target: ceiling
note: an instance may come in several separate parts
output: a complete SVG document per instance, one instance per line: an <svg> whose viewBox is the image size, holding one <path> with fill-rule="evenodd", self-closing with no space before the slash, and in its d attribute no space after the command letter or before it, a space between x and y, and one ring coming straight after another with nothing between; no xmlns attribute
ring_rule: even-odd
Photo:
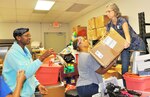
<svg viewBox="0 0 150 97"><path fill-rule="evenodd" d="M58 22L64 23L68 23L77 18L87 13L92 10L93 10L98 7L99 7L109 1L110 0L52 0L56 2L50 11L35 11L34 8L36 4L37 0L0 0L0 23L48 23L57 21Z"/></svg>

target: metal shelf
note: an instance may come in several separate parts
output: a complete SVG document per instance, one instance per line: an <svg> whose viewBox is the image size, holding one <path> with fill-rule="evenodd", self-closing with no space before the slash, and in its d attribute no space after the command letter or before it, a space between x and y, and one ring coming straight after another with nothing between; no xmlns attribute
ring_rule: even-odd
<svg viewBox="0 0 150 97"><path fill-rule="evenodd" d="M150 26L150 23L146 23L145 20L145 13L143 12L139 13L138 14L139 23L139 27L140 35L138 35L142 38L146 45L146 48L148 48L148 44L146 40L148 38L150 38L150 33L146 33L146 26ZM146 50L146 53L149 53L150 53L150 52L147 51L149 50Z"/></svg>

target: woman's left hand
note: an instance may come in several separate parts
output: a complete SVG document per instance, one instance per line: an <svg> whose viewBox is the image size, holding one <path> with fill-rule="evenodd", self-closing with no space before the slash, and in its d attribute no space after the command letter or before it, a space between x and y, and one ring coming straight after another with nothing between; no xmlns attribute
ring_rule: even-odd
<svg viewBox="0 0 150 97"><path fill-rule="evenodd" d="M130 45L130 43L126 41L124 45L124 47L125 49L129 47Z"/></svg>
<svg viewBox="0 0 150 97"><path fill-rule="evenodd" d="M45 88L46 87L40 84L38 87L38 88L40 92L40 93L46 95L44 94L48 94L48 90L49 89Z"/></svg>

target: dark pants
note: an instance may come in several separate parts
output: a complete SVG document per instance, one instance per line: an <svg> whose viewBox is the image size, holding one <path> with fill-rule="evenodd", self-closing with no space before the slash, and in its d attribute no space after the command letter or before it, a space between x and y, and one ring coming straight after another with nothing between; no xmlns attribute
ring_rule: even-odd
<svg viewBox="0 0 150 97"><path fill-rule="evenodd" d="M128 73L128 69L130 62L131 52L128 50L133 50L130 48L126 48L128 49L124 49L121 54L122 70L122 75L126 73L127 71ZM145 46L145 44L142 40L140 44L140 45L137 49L137 50L146 51ZM123 77L123 81L125 88L126 86L125 79ZM140 55L144 54L144 52L141 52ZM135 51L136 51L136 50L135 49Z"/></svg>
<svg viewBox="0 0 150 97"><path fill-rule="evenodd" d="M126 73L127 71L128 73L128 69L130 62L130 55L131 57L129 50L130 49L124 49L121 54L121 58L122 68L122 75ZM123 79L123 83L126 88L126 83L124 77Z"/></svg>
<svg viewBox="0 0 150 97"><path fill-rule="evenodd" d="M79 97L93 97L91 96L95 94L98 93L98 85L93 83L93 84L82 86L77 87L77 90Z"/></svg>

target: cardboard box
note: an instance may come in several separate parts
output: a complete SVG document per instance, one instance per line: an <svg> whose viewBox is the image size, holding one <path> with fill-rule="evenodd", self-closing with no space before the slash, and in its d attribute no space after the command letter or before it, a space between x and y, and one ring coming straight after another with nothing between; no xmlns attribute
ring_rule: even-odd
<svg viewBox="0 0 150 97"><path fill-rule="evenodd" d="M95 21L96 17L94 17L88 20L88 29L91 29L89 30L94 29L96 28L96 25Z"/></svg>
<svg viewBox="0 0 150 97"><path fill-rule="evenodd" d="M50 86L45 87L48 89L48 95L44 95L43 97L65 97L65 86L62 84L59 84Z"/></svg>
<svg viewBox="0 0 150 97"><path fill-rule="evenodd" d="M102 28L97 28L97 36L99 39L103 37L107 34L106 29L106 27L100 27Z"/></svg>
<svg viewBox="0 0 150 97"><path fill-rule="evenodd" d="M97 40L98 39L97 34L97 29L88 29L87 36L88 40Z"/></svg>
<svg viewBox="0 0 150 97"><path fill-rule="evenodd" d="M125 39L117 32L112 28L111 28L109 33L103 38L90 50L90 54L102 65L100 66L106 67L121 53L124 48Z"/></svg>
<svg viewBox="0 0 150 97"><path fill-rule="evenodd" d="M105 27L108 23L110 20L107 16L108 15L105 15L101 16L96 17L95 21L96 27L96 28Z"/></svg>
<svg viewBox="0 0 150 97"><path fill-rule="evenodd" d="M122 75L118 72L115 70L108 70L104 75L103 73L103 77L106 79L112 77L116 77L118 79L122 79Z"/></svg>

